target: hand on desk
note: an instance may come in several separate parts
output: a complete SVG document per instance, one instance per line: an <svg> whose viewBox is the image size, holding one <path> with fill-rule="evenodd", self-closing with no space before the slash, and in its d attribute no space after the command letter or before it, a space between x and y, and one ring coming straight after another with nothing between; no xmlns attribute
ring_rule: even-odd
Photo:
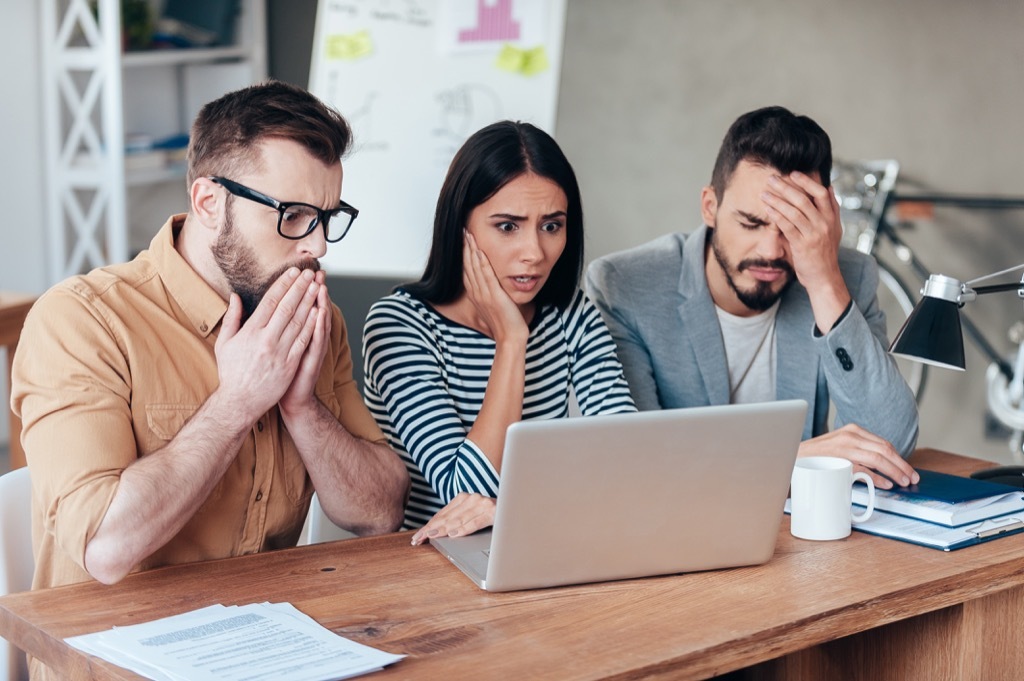
<svg viewBox="0 0 1024 681"><path fill-rule="evenodd" d="M412 545L420 545L430 538L443 536L454 537L467 535L493 525L496 503L496 499L473 493L460 493L425 525L414 534L411 541Z"/></svg>
<svg viewBox="0 0 1024 681"><path fill-rule="evenodd" d="M800 443L797 457L822 456L832 456L850 460L854 465L854 472L863 471L871 476L876 486L881 489L891 489L894 481L903 486L919 482L920 476L899 454L888 441L875 435L855 424L848 424L836 430Z"/></svg>

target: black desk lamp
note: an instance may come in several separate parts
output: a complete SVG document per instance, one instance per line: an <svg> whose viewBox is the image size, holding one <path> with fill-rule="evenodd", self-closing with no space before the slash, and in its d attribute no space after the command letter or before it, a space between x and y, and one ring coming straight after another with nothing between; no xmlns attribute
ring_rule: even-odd
<svg viewBox="0 0 1024 681"><path fill-rule="evenodd" d="M890 348L891 354L937 366L962 371L966 368L959 312L963 305L976 299L980 295L1005 291L1016 291L1019 298L1024 299L1024 276L1019 282L973 287L975 283L1024 269L1022 264L1017 266L963 283L953 278L942 275L931 275L921 291L922 297L900 330ZM987 372L989 406L994 416L1013 431L1024 431L1024 341L1019 346L1014 367L1006 363L993 363ZM1007 466L977 472L972 477L986 478L1024 488L1024 466Z"/></svg>

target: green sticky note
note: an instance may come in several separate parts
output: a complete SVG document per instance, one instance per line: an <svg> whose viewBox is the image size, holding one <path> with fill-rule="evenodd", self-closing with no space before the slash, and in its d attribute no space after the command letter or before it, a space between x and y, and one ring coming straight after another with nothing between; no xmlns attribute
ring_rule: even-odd
<svg viewBox="0 0 1024 681"><path fill-rule="evenodd" d="M525 52L525 62L521 70L524 75L532 76L542 72L548 69L549 65L544 46L539 46Z"/></svg>
<svg viewBox="0 0 1024 681"><path fill-rule="evenodd" d="M362 30L351 34L336 34L328 36L325 43L326 58L332 60L355 60L371 54L373 50L373 43L368 30Z"/></svg>
<svg viewBox="0 0 1024 681"><path fill-rule="evenodd" d="M522 50L511 45L505 44L499 54L495 66L501 70L514 73L521 72L525 59L525 52Z"/></svg>
<svg viewBox="0 0 1024 681"><path fill-rule="evenodd" d="M544 46L539 46L526 50L507 44L500 51L495 64L496 68L505 71L530 76L543 72L549 68L549 63Z"/></svg>

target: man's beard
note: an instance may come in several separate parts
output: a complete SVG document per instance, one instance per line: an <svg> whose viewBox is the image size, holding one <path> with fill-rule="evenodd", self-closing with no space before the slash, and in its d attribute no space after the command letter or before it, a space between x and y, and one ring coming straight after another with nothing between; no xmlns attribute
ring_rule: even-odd
<svg viewBox="0 0 1024 681"><path fill-rule="evenodd" d="M320 268L319 260L309 259L287 264L262 278L255 250L244 242L241 234L235 227L233 220L233 212L229 203L224 227L211 249L215 261L223 273L232 291L239 295L243 308L242 321L243 325L254 312L269 288L291 267L297 267L301 270L307 269L317 272Z"/></svg>
<svg viewBox="0 0 1024 681"><path fill-rule="evenodd" d="M715 230L710 230L710 234L712 250L717 261L724 273L728 284L736 294L741 303L751 310L760 312L769 309L783 294L792 284L796 278L792 266L784 260L780 259L771 260L753 259L747 259L742 261L734 268L721 248L717 240ZM758 267L780 269L786 273L786 280L782 287L776 291L772 289L773 282L758 281L753 289L742 290L735 283L733 275L742 272L751 267Z"/></svg>

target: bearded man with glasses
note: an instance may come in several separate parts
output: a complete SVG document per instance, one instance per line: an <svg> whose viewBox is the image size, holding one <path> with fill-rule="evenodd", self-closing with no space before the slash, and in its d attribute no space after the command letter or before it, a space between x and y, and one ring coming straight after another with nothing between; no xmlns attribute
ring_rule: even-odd
<svg viewBox="0 0 1024 681"><path fill-rule="evenodd" d="M359 212L342 200L342 160L352 137L345 119L304 90L272 81L228 94L204 107L193 125L188 155L189 213L169 218L146 251L129 263L102 268L59 284L42 296L29 315L14 362L12 404L24 421L23 441L32 475L37 566L35 589L93 579L112 584L131 572L172 564L220 558L295 545L315 488L331 520L361 535L388 532L400 526L409 482L407 474L364 405L352 377L350 352L341 312L330 302L318 259L346 233Z"/></svg>

